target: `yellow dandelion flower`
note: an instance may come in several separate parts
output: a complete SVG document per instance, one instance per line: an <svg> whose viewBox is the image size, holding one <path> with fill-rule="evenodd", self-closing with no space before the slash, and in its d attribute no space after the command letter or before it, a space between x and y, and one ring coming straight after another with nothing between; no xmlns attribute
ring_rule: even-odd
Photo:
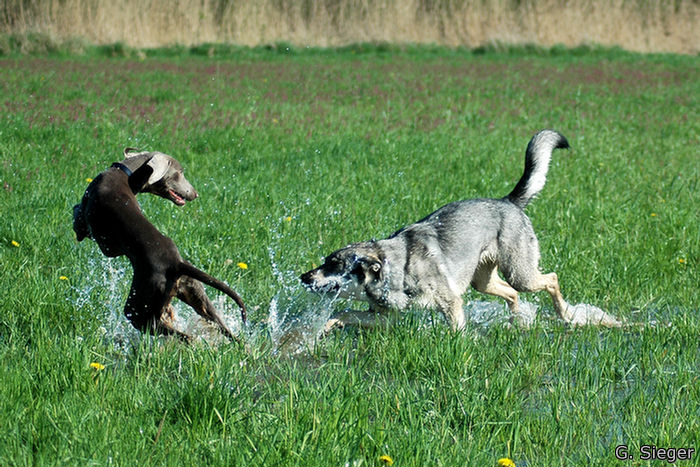
<svg viewBox="0 0 700 467"><path fill-rule="evenodd" d="M104 370L105 366L97 362L91 362L89 366L94 369L98 371Z"/></svg>
<svg viewBox="0 0 700 467"><path fill-rule="evenodd" d="M88 177L89 178L87 178L84 180L88 183L90 183L94 180L93 179Z"/></svg>
<svg viewBox="0 0 700 467"><path fill-rule="evenodd" d="M656 213L652 212L651 215L651 217L655 217L658 215Z"/></svg>
<svg viewBox="0 0 700 467"><path fill-rule="evenodd" d="M393 460L390 456L386 455L382 455L379 457L379 461L383 463L383 465L389 466L393 465L394 461Z"/></svg>
<svg viewBox="0 0 700 467"><path fill-rule="evenodd" d="M679 264L685 264L686 262L687 261L683 258L679 258L678 260Z"/></svg>
<svg viewBox="0 0 700 467"><path fill-rule="evenodd" d="M291 216L287 216L286 218L285 216L285 221L290 222L292 221L292 217Z"/></svg>
<svg viewBox="0 0 700 467"><path fill-rule="evenodd" d="M500 458L502 459L498 459L497 464L498 467L515 467L515 464L511 459L507 458Z"/></svg>
<svg viewBox="0 0 700 467"><path fill-rule="evenodd" d="M247 264L243 262L240 262L236 265L241 269L246 270L248 269L248 265Z"/></svg>
<svg viewBox="0 0 700 467"><path fill-rule="evenodd" d="M61 275L60 277L59 275L59 280L66 281L68 280L68 277L63 275Z"/></svg>
<svg viewBox="0 0 700 467"><path fill-rule="evenodd" d="M15 247L19 247L20 245L17 241L13 240L11 241L11 245Z"/></svg>

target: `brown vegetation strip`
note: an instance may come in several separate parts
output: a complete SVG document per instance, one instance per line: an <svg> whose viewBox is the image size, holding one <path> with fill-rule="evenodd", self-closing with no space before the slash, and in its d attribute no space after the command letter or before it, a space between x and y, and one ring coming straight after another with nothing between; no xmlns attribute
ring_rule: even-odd
<svg viewBox="0 0 700 467"><path fill-rule="evenodd" d="M146 2L135 0L88 2L81 0L4 0L0 10L0 31L11 33L41 33L64 40L82 38L90 43L105 44L120 42L133 47L159 47L179 44L188 46L206 43L229 43L252 46L286 41L301 46L334 46L366 42L410 43L476 47L495 43L575 46L597 44L644 52L698 53L700 49L698 26L700 3L696 0L524 0L520 1L484 0L323 0L315 1L243 0L234 2L226 0L153 0Z"/></svg>

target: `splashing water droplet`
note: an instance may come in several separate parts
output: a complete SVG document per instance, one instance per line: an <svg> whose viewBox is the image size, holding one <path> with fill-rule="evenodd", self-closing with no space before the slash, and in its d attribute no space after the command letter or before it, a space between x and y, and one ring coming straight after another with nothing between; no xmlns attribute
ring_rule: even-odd
<svg viewBox="0 0 700 467"><path fill-rule="evenodd" d="M303 289L295 273L291 270L283 270L278 263L284 259L278 258L277 251L285 251L280 245L269 245L268 254L273 274L276 280L276 284L279 288L270 301L267 323L269 335L276 352L286 355L295 355L307 350L312 350L318 336L331 313L332 307L332 300L320 295L312 294ZM284 238L274 227L273 232L273 238L277 244ZM283 218L280 223L284 222Z"/></svg>
<svg viewBox="0 0 700 467"><path fill-rule="evenodd" d="M96 255L87 260L88 268L91 272L91 281L72 286L75 296L67 298L79 309L87 309L87 312L95 315L98 322L102 323L98 329L104 342L113 348L115 352L125 355L138 341L140 337L139 332L132 326L123 313L125 297L124 291L129 290L130 268L129 263L119 259L107 258L101 255Z"/></svg>

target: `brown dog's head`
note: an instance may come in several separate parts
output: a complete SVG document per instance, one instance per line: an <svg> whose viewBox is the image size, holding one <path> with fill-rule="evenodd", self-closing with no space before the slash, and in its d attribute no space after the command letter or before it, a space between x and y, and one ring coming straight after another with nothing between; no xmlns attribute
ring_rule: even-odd
<svg viewBox="0 0 700 467"><path fill-rule="evenodd" d="M151 152L139 151L132 148L126 148L124 154L126 158L122 163L131 170L130 184L135 192L148 192L169 200L181 207L188 201L194 200L199 194L184 176L182 166L175 158L160 152Z"/></svg>
<svg viewBox="0 0 700 467"><path fill-rule="evenodd" d="M366 242L351 245L336 251L327 256L323 264L317 268L302 274L300 278L303 284L312 292L336 295L337 297L363 301L367 301L371 298L367 292L383 280L383 261L379 252L373 242Z"/></svg>

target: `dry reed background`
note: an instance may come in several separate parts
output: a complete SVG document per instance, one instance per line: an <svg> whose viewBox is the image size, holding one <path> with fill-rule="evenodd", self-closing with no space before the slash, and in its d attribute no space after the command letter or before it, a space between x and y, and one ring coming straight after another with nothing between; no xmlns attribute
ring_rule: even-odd
<svg viewBox="0 0 700 467"><path fill-rule="evenodd" d="M587 45L619 46L625 49L643 52L667 52L697 54L700 50L699 0L352 0L112 0L3 0L0 10L0 31L12 34L43 33L58 41L79 38L95 44L123 43L129 46L147 48L179 44L187 46L209 42L256 46L286 41L298 46L336 46L362 42L408 43L474 47L496 43L578 46Z"/></svg>

